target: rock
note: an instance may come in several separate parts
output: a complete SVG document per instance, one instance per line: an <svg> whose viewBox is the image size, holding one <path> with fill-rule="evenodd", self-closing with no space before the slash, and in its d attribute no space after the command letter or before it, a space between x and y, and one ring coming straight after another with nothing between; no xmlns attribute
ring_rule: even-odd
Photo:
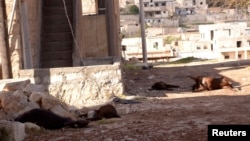
<svg viewBox="0 0 250 141"><path fill-rule="evenodd" d="M0 83L0 91L10 91L23 90L30 82L30 80L28 79L22 80L24 79L10 79L12 80L8 79L4 79L6 80L1 80Z"/></svg>
<svg viewBox="0 0 250 141"><path fill-rule="evenodd" d="M2 120L0 122L0 137L1 141L23 141L26 135L25 132L25 128L24 124L17 122L13 122Z"/></svg>
<svg viewBox="0 0 250 141"><path fill-rule="evenodd" d="M56 105L60 105L59 99L58 101L55 97L49 95L47 96L42 97L41 102L41 108L48 109L50 109L56 106Z"/></svg>
<svg viewBox="0 0 250 141"><path fill-rule="evenodd" d="M41 131L41 127L35 124L30 122L26 122L25 124L24 122L25 127L25 131L26 133L35 132Z"/></svg>
<svg viewBox="0 0 250 141"><path fill-rule="evenodd" d="M30 83L31 84L29 84L25 87L23 91L29 94L31 94L33 92L40 92L45 93L46 91L45 87L42 85L38 85Z"/></svg>
<svg viewBox="0 0 250 141"><path fill-rule="evenodd" d="M75 118L72 113L71 115L68 111L69 110L67 110L60 105L57 105L52 108L50 110L58 115L65 117L72 117L70 118L75 119Z"/></svg>
<svg viewBox="0 0 250 141"><path fill-rule="evenodd" d="M8 111L17 112L23 109L24 102L25 103L29 102L27 101L27 97L20 91L17 91L13 93L6 92L8 93L5 92L1 94L0 95L1 107L5 110L3 111Z"/></svg>
<svg viewBox="0 0 250 141"><path fill-rule="evenodd" d="M44 98L45 94L41 92L32 92L29 98L30 101L36 103L40 104L38 103L41 102L43 96Z"/></svg>

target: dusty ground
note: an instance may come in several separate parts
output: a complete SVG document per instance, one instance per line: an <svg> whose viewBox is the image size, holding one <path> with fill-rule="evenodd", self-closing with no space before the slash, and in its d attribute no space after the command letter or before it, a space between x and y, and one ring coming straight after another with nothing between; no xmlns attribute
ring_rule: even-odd
<svg viewBox="0 0 250 141"><path fill-rule="evenodd" d="M45 131L29 134L25 140L30 141L38 140L41 141L207 141L207 125L212 124L250 124L250 86L242 87L242 90L233 91L225 89L212 91L207 91L195 93L191 92L191 85L195 82L185 77L188 75L207 75L218 76L222 75L230 78L234 85L250 84L250 61L241 61L239 62L226 62L222 63L212 62L197 62L179 65L166 65L156 66L152 69L147 70L137 69L124 69L123 73L124 77L126 94L130 96L140 96L141 104L117 104L116 107L126 109L127 114L122 114L120 119L114 119L104 120L97 122L91 122L87 128L79 129L68 129L53 131ZM148 91L148 88L155 82L160 80L167 83L181 86L181 88L171 91Z"/></svg>

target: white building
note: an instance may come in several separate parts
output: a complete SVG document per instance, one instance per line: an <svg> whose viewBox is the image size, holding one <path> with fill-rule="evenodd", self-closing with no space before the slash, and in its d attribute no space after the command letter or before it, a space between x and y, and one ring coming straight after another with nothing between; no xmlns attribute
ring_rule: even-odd
<svg viewBox="0 0 250 141"><path fill-rule="evenodd" d="M250 59L250 28L247 27L247 23L245 22L233 22L229 23L221 23L206 25L199 25L199 31L200 37L193 40L186 41L182 41L182 45L184 46L182 51L179 52L180 56L183 57L192 56L201 58L212 59L233 59L237 60L242 59ZM189 50L187 50L187 49L189 45Z"/></svg>
<svg viewBox="0 0 250 141"><path fill-rule="evenodd" d="M145 21L150 24L157 25L157 24L160 25L166 23L167 23L167 19L168 17L173 15L174 8L177 3L175 1L171 0L143 0L144 12L145 12L144 17L145 15Z"/></svg>
<svg viewBox="0 0 250 141"><path fill-rule="evenodd" d="M147 37L146 40L147 56L148 58L164 56L171 56L171 52L172 54L170 47L165 47L163 43L163 38L161 37ZM127 60L128 60L134 57L137 58L142 58L142 49L141 38L124 38L122 41L122 45L127 47L126 48L125 54L123 54L123 57Z"/></svg>

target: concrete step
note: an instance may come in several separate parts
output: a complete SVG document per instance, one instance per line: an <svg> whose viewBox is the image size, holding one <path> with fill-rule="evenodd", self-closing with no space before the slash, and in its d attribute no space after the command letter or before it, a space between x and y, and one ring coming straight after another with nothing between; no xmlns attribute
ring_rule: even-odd
<svg viewBox="0 0 250 141"><path fill-rule="evenodd" d="M73 39L71 32L66 32L62 33L45 33L42 35L42 39L43 43L52 42L65 42L72 41Z"/></svg>
<svg viewBox="0 0 250 141"><path fill-rule="evenodd" d="M67 17L64 15L57 15L53 16L53 15L51 16L43 16L43 26L50 25L60 25L69 24L68 21ZM73 20L72 16L69 16L69 20L72 24L72 18Z"/></svg>
<svg viewBox="0 0 250 141"><path fill-rule="evenodd" d="M72 60L72 51L52 51L54 52L50 51L52 52L42 52L41 59L43 61L58 60Z"/></svg>
<svg viewBox="0 0 250 141"><path fill-rule="evenodd" d="M65 15L65 8L63 7L43 7L43 16L59 15ZM66 7L68 15L72 15L73 13L73 7L71 6L67 6L67 9Z"/></svg>
<svg viewBox="0 0 250 141"><path fill-rule="evenodd" d="M70 24L64 24L62 25L45 25L43 29L44 29L43 32L46 33L56 33L67 32L71 32L69 25Z"/></svg>
<svg viewBox="0 0 250 141"><path fill-rule="evenodd" d="M50 61L41 61L41 68L50 68L65 67L72 67L73 65L72 64L72 60L52 60Z"/></svg>
<svg viewBox="0 0 250 141"><path fill-rule="evenodd" d="M43 46L43 50L41 51L45 52L48 52L53 51L51 52L56 51L72 51L73 43L72 41L67 41L69 42L47 42L42 44Z"/></svg>

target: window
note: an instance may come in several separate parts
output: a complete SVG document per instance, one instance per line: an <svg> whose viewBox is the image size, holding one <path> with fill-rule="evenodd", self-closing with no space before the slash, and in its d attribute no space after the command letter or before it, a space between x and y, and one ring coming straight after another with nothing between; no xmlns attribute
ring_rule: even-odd
<svg viewBox="0 0 250 141"><path fill-rule="evenodd" d="M154 48L158 49L158 42L155 42L153 46Z"/></svg>
<svg viewBox="0 0 250 141"><path fill-rule="evenodd" d="M162 6L166 6L166 2L165 4L163 1Z"/></svg>
<svg viewBox="0 0 250 141"><path fill-rule="evenodd" d="M241 43L243 43L241 41L237 41L236 45L237 43L237 48L241 47Z"/></svg>
<svg viewBox="0 0 250 141"><path fill-rule="evenodd" d="M230 56L226 55L225 54L224 59L229 59L229 57Z"/></svg>
<svg viewBox="0 0 250 141"><path fill-rule="evenodd" d="M160 5L157 3L155 3L155 6L158 7Z"/></svg>
<svg viewBox="0 0 250 141"><path fill-rule="evenodd" d="M203 49L207 49L207 48L206 44L203 48Z"/></svg>
<svg viewBox="0 0 250 141"><path fill-rule="evenodd" d="M200 5L203 5L203 2L200 2Z"/></svg>
<svg viewBox="0 0 250 141"><path fill-rule="evenodd" d="M196 5L196 0L193 0L193 5Z"/></svg>
<svg viewBox="0 0 250 141"><path fill-rule="evenodd" d="M161 14L161 12L159 11L154 12L157 14Z"/></svg>
<svg viewBox="0 0 250 141"><path fill-rule="evenodd" d="M238 54L238 59L241 59L242 55L241 57L241 54Z"/></svg>
<svg viewBox="0 0 250 141"><path fill-rule="evenodd" d="M197 50L200 50L202 48L199 46L197 46Z"/></svg>

